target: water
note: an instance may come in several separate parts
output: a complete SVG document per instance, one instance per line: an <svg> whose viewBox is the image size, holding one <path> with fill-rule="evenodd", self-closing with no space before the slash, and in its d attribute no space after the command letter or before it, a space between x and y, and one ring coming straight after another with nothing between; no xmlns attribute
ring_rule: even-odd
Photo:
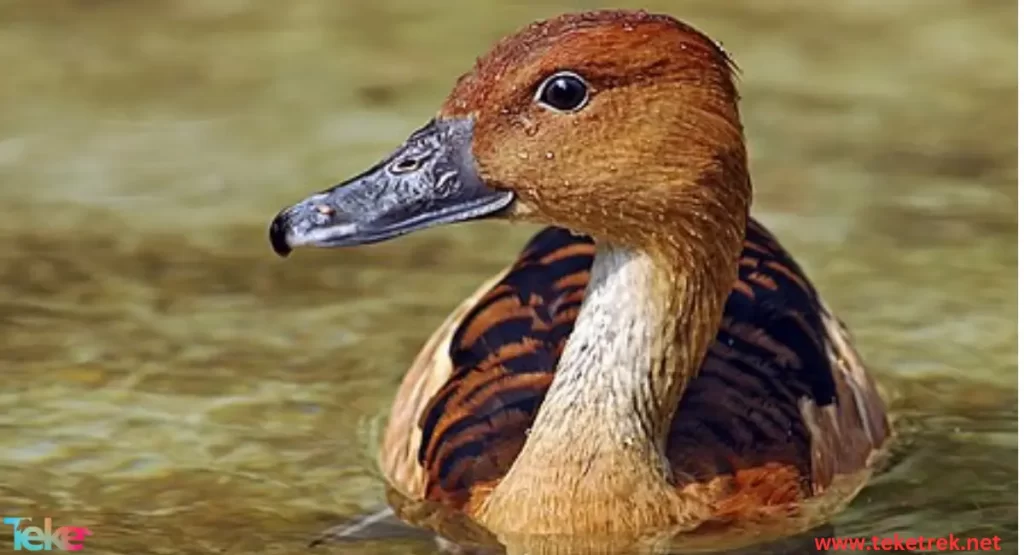
<svg viewBox="0 0 1024 555"><path fill-rule="evenodd" d="M0 2L0 225L4 247L0 253L0 508L4 515L53 516L55 523L91 526L88 553L298 553L319 530L381 505L384 491L372 455L394 390L419 345L459 300L511 257L532 230L485 223L444 229L353 251L300 252L285 263L273 256L265 239L266 224L279 208L368 166L431 116L453 82L496 38L533 19L595 5L590 2L407 1L283 3L197 0L8 2ZM995 0L901 0L746 2L645 2L680 16L722 40L743 68L743 105L757 190L756 213L779 234L855 332L864 354L889 394L902 439L894 461L835 522L839 535L1000 535L1004 551L1016 551L1016 96L1014 4ZM430 553L431 545L398 541L320 549L346 553ZM12 545L4 526L0 546Z"/></svg>

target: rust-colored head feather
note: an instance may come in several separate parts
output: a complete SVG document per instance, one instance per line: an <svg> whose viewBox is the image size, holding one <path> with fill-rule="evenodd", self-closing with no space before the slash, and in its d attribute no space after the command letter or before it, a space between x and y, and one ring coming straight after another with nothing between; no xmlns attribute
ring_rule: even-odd
<svg viewBox="0 0 1024 555"><path fill-rule="evenodd" d="M659 250L675 246L687 248L722 233L737 243L745 222L751 195L731 59L712 39L671 17L631 11L600 11L563 16L533 25L505 39L477 63L473 71L461 77L441 111L440 118L471 116L474 120L473 150L481 177L493 187L515 191L518 199L509 216L560 225L606 240ZM538 88L559 71L581 76L590 94L585 106L570 113L547 109L537 100ZM681 234L699 241L680 240Z"/></svg>

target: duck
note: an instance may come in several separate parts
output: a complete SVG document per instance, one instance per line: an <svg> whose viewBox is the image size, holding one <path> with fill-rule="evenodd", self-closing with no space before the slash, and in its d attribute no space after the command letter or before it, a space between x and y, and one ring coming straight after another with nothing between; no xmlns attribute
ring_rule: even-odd
<svg viewBox="0 0 1024 555"><path fill-rule="evenodd" d="M671 16L629 9L566 14L532 24L501 40L460 77L437 114L392 153L364 172L280 211L269 226L271 246L282 258L299 247L352 247L385 241L438 226L491 218L542 226L509 266L481 285L431 335L399 386L378 456L391 506L402 519L445 535L438 518L422 518L427 505L495 537L642 538L812 514L807 523L839 511L863 488L893 432L884 399L857 350L851 333L826 304L806 274L773 234L750 215L753 192L741 119L736 65L717 41Z"/></svg>

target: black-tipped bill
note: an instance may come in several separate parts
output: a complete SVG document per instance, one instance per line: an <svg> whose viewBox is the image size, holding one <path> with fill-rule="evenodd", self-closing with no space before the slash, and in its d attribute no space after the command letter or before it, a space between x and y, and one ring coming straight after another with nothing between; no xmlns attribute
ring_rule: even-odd
<svg viewBox="0 0 1024 555"><path fill-rule="evenodd" d="M308 198L280 212L272 222L269 231L271 245L278 255L287 256L293 248L304 246L327 247L353 246L378 242L429 227L479 218L502 211L514 200L512 192L490 189L479 177L471 151L473 121L466 119L434 120L415 133L390 157L357 177Z"/></svg>

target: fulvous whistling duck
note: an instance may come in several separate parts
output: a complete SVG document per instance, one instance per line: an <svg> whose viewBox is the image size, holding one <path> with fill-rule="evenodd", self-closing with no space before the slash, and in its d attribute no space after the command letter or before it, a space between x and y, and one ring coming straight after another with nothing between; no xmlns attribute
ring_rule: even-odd
<svg viewBox="0 0 1024 555"><path fill-rule="evenodd" d="M412 515L426 504L464 517L496 537L540 536L640 538L667 530L686 531L711 523L743 522L799 512L803 503L823 496L847 476L837 507L858 492L890 431L884 404L845 327L830 311L799 266L764 227L749 216L752 194L732 62L715 41L671 17L631 11L603 11L563 16L532 25L502 41L458 81L437 116L385 160L356 177L279 212L269 229L272 246L282 257L299 246L336 247L375 243L434 226L489 217L545 224L513 264L469 297L430 338L400 386L379 456L397 514L422 526L427 520Z"/></svg>

